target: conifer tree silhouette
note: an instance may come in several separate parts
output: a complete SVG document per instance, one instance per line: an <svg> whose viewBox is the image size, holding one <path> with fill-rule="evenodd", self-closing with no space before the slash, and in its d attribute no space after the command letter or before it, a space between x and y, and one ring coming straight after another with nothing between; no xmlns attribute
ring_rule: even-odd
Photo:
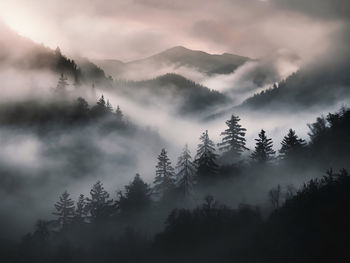
<svg viewBox="0 0 350 263"><path fill-rule="evenodd" d="M119 197L118 203L119 209L123 212L141 212L150 206L151 202L150 193L151 195L151 190L148 184L143 181L139 174L136 174L133 180L130 184L125 186L125 193L120 192L118 193Z"/></svg>
<svg viewBox="0 0 350 263"><path fill-rule="evenodd" d="M66 226L72 222L72 218L74 217L74 211L75 213L74 206L74 202L70 197L69 193L66 190L59 198L59 199L54 206L55 206L56 212L52 212L54 213L52 214L57 216L57 220L56 220L62 228Z"/></svg>
<svg viewBox="0 0 350 263"><path fill-rule="evenodd" d="M86 219L87 215L86 199L84 195L82 194L81 193L76 203L75 211L74 215L74 219L73 219L75 223L84 223Z"/></svg>
<svg viewBox="0 0 350 263"><path fill-rule="evenodd" d="M116 117L118 121L122 121L123 119L123 113L119 105L118 104L116 111L115 110Z"/></svg>
<svg viewBox="0 0 350 263"><path fill-rule="evenodd" d="M176 186L178 191L181 195L181 196L185 197L190 195L196 182L196 166L192 161L192 160L189 149L187 143L184 148L182 153L178 159L178 162L176 167L177 171L176 176Z"/></svg>
<svg viewBox="0 0 350 263"><path fill-rule="evenodd" d="M91 190L90 191L90 198L86 198L87 203L86 205L87 209L90 214L91 221L93 222L100 221L106 219L112 215L114 206L113 207L113 202L114 201L109 198L109 193L104 189L103 184L99 181L97 181L93 186Z"/></svg>
<svg viewBox="0 0 350 263"><path fill-rule="evenodd" d="M235 159L240 156L244 150L249 150L247 149L249 148L245 147L246 141L245 137L244 139L246 133L246 129L244 128L239 124L240 118L237 116L232 115L230 119L226 121L226 124L228 128L223 132L222 131L221 136L225 136L222 138L222 142L218 144L220 150L230 157Z"/></svg>
<svg viewBox="0 0 350 263"><path fill-rule="evenodd" d="M160 155L158 157L158 162L156 166L156 176L154 180L154 186L153 190L155 194L159 196L161 198L165 198L173 193L175 186L174 169L171 165L171 162L167 155L167 151L163 148L161 151Z"/></svg>
<svg viewBox="0 0 350 263"><path fill-rule="evenodd" d="M216 175L218 171L218 165L216 161L217 157L217 155L215 152L215 147L214 143L210 140L207 129L201 136L200 139L201 143L198 146L195 162L197 166L198 182L202 181L203 182L210 178L214 178Z"/></svg>
<svg viewBox="0 0 350 263"><path fill-rule="evenodd" d="M290 129L287 135L284 137L282 142L281 143L282 146L280 150L279 151L281 158L285 159L286 158L290 156L291 157L295 157L306 144L306 142L302 139L297 136L294 130Z"/></svg>
<svg viewBox="0 0 350 263"><path fill-rule="evenodd" d="M264 163L272 159L275 153L275 152L272 147L273 147L273 143L271 138L267 138L266 136L266 132L264 130L260 130L262 131L258 134L259 138L254 140L256 140L256 142L255 151L251 154L251 158L256 161L260 163Z"/></svg>

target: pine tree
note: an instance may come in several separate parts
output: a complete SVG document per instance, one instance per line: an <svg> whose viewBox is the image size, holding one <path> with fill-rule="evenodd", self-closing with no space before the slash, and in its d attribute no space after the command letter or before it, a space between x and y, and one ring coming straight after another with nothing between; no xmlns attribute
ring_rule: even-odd
<svg viewBox="0 0 350 263"><path fill-rule="evenodd" d="M275 152L272 147L273 147L273 143L271 138L267 138L266 136L266 132L264 130L260 130L262 131L258 134L259 138L254 140L256 140L256 143L255 150L252 154L251 157L252 159L261 163L264 163L272 159L275 153Z"/></svg>
<svg viewBox="0 0 350 263"><path fill-rule="evenodd" d="M84 99L80 97L76 100L75 104L74 115L74 121L79 121L83 122L88 120L89 118L89 113L90 111L88 102Z"/></svg>
<svg viewBox="0 0 350 263"><path fill-rule="evenodd" d="M294 130L290 129L287 135L286 135L281 143L282 146L279 152L282 158L291 157L295 157L306 144L306 142L302 139L297 136Z"/></svg>
<svg viewBox="0 0 350 263"><path fill-rule="evenodd" d="M108 109L107 108L106 102L104 96L105 95L101 95L100 99L97 101L96 105L92 107L91 111L91 115L94 117L99 118L105 116L105 113L106 115Z"/></svg>
<svg viewBox="0 0 350 263"><path fill-rule="evenodd" d="M184 197L189 196L191 193L196 182L196 166L192 161L192 159L187 144L186 144L181 155L178 159L177 168L176 166L177 171L176 176L176 186L178 190L179 193Z"/></svg>
<svg viewBox="0 0 350 263"><path fill-rule="evenodd" d="M222 142L218 144L220 150L223 151L227 155L231 157L236 158L240 156L244 150L248 150L249 149L245 147L246 141L244 137L246 133L246 129L244 128L239 124L240 118L237 116L232 115L230 120L226 120L226 124L228 127L225 131L221 133L221 136L225 136L222 138Z"/></svg>
<svg viewBox="0 0 350 263"><path fill-rule="evenodd" d="M85 198L83 194L80 194L80 195L77 202L76 203L75 211L74 216L74 222L79 224L80 223L84 223L86 219L87 215L86 199Z"/></svg>
<svg viewBox="0 0 350 263"><path fill-rule="evenodd" d="M166 198L172 194L174 190L175 186L174 171L173 167L171 166L171 162L167 155L167 153L165 149L163 149L158 157L158 162L156 166L156 176L154 182L154 193L160 197L161 198Z"/></svg>
<svg viewBox="0 0 350 263"><path fill-rule="evenodd" d="M67 79L63 73L61 74L56 87L55 92L62 94L65 94L67 90L67 88L69 85L67 81Z"/></svg>
<svg viewBox="0 0 350 263"><path fill-rule="evenodd" d="M198 181L205 181L210 178L214 178L217 173L218 169L218 166L216 162L217 156L215 152L215 147L214 142L210 140L208 135L208 131L207 130L201 135L200 139L201 143L198 146L195 162L197 166L197 169Z"/></svg>
<svg viewBox="0 0 350 263"><path fill-rule="evenodd" d="M315 123L309 124L308 125L310 132L307 134L310 136L311 142L312 143L316 142L326 131L327 129L327 120L322 116L317 118Z"/></svg>
<svg viewBox="0 0 350 263"><path fill-rule="evenodd" d="M116 114L116 117L118 121L122 121L123 119L123 115L122 111L119 106L118 104L115 114Z"/></svg>
<svg viewBox="0 0 350 263"><path fill-rule="evenodd" d="M58 217L56 221L58 222L61 227L64 227L71 223L72 219L74 215L74 202L70 197L69 193L66 190L59 198L59 199L54 206L55 206L56 212L52 213Z"/></svg>
<svg viewBox="0 0 350 263"><path fill-rule="evenodd" d="M112 215L113 211L113 200L109 199L109 193L104 189L103 184L99 181L97 181L93 186L91 190L90 191L91 198L86 198L87 204L86 203L87 210L90 214L91 221L94 222L102 220L107 218Z"/></svg>
<svg viewBox="0 0 350 263"><path fill-rule="evenodd" d="M119 192L119 198L118 205L121 212L138 212L143 210L149 207L151 203L151 199L150 196L151 190L148 184L144 182L141 178L137 173L133 180L129 185L125 186L125 193Z"/></svg>
<svg viewBox="0 0 350 263"><path fill-rule="evenodd" d="M55 50L55 55L59 57L63 56L62 55L60 48L57 46Z"/></svg>
<svg viewBox="0 0 350 263"><path fill-rule="evenodd" d="M113 112L113 108L108 99L106 105L106 110L108 113L112 113Z"/></svg>
<svg viewBox="0 0 350 263"><path fill-rule="evenodd" d="M100 98L96 104L102 108L105 108L106 107L106 103L104 98L104 94L103 96L102 94Z"/></svg>

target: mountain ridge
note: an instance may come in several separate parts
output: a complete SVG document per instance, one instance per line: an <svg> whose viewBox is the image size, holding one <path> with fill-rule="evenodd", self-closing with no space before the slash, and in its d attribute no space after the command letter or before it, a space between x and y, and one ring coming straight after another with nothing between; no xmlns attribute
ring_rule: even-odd
<svg viewBox="0 0 350 263"><path fill-rule="evenodd" d="M204 74L210 75L215 74L227 74L231 73L246 62L251 60L250 58L228 53L216 54L212 54L199 50L192 50L182 46L176 46L145 58L124 62L116 59L98 60L93 60L93 62L103 69L108 74L115 78L133 79L130 76L132 72L139 72L144 71L145 68L149 68L150 73L155 72L156 75L160 75L167 73L178 73L177 70L183 67L187 68L194 69ZM143 78L154 78L155 75L151 75ZM164 68L168 68L168 72L164 72Z"/></svg>

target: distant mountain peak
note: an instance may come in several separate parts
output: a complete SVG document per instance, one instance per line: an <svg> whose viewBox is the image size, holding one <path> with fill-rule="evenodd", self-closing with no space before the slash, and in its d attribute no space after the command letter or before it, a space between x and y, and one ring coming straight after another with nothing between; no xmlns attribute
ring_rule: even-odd
<svg viewBox="0 0 350 263"><path fill-rule="evenodd" d="M164 51L169 51L173 50L178 51L176 50L180 51L184 51L191 50L183 46L179 45L180 46L175 46Z"/></svg>
<svg viewBox="0 0 350 263"><path fill-rule="evenodd" d="M170 73L178 73L177 69L188 67L204 74L230 74L246 62L250 60L250 58L242 56L227 53L221 54L211 54L198 50L192 50L182 46L175 46L173 47L151 56L142 59L129 62L123 64L118 61L107 60L101 61L96 61L97 64L104 69L107 73L115 78L120 78L140 80L140 76L139 72L148 72L148 75L143 75L141 79L152 78L156 75L165 74L164 69L168 69Z"/></svg>

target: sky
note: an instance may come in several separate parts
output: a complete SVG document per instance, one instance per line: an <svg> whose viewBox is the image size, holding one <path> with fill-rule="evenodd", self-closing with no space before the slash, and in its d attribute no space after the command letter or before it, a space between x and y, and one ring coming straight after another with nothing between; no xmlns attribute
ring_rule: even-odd
<svg viewBox="0 0 350 263"><path fill-rule="evenodd" d="M210 53L220 53L229 52L254 58L266 56L282 49L286 49L296 53L306 61L324 51L331 43L332 39L331 35L342 26L348 10L348 4L343 0L313 0L309 1L293 0L180 0L176 1L168 0L77 0L73 1L51 0L0 0L0 18L13 29L22 35L53 48L59 45L65 54L85 56L94 59L117 59L128 61L145 57L177 45L182 45L188 48L206 51Z"/></svg>

